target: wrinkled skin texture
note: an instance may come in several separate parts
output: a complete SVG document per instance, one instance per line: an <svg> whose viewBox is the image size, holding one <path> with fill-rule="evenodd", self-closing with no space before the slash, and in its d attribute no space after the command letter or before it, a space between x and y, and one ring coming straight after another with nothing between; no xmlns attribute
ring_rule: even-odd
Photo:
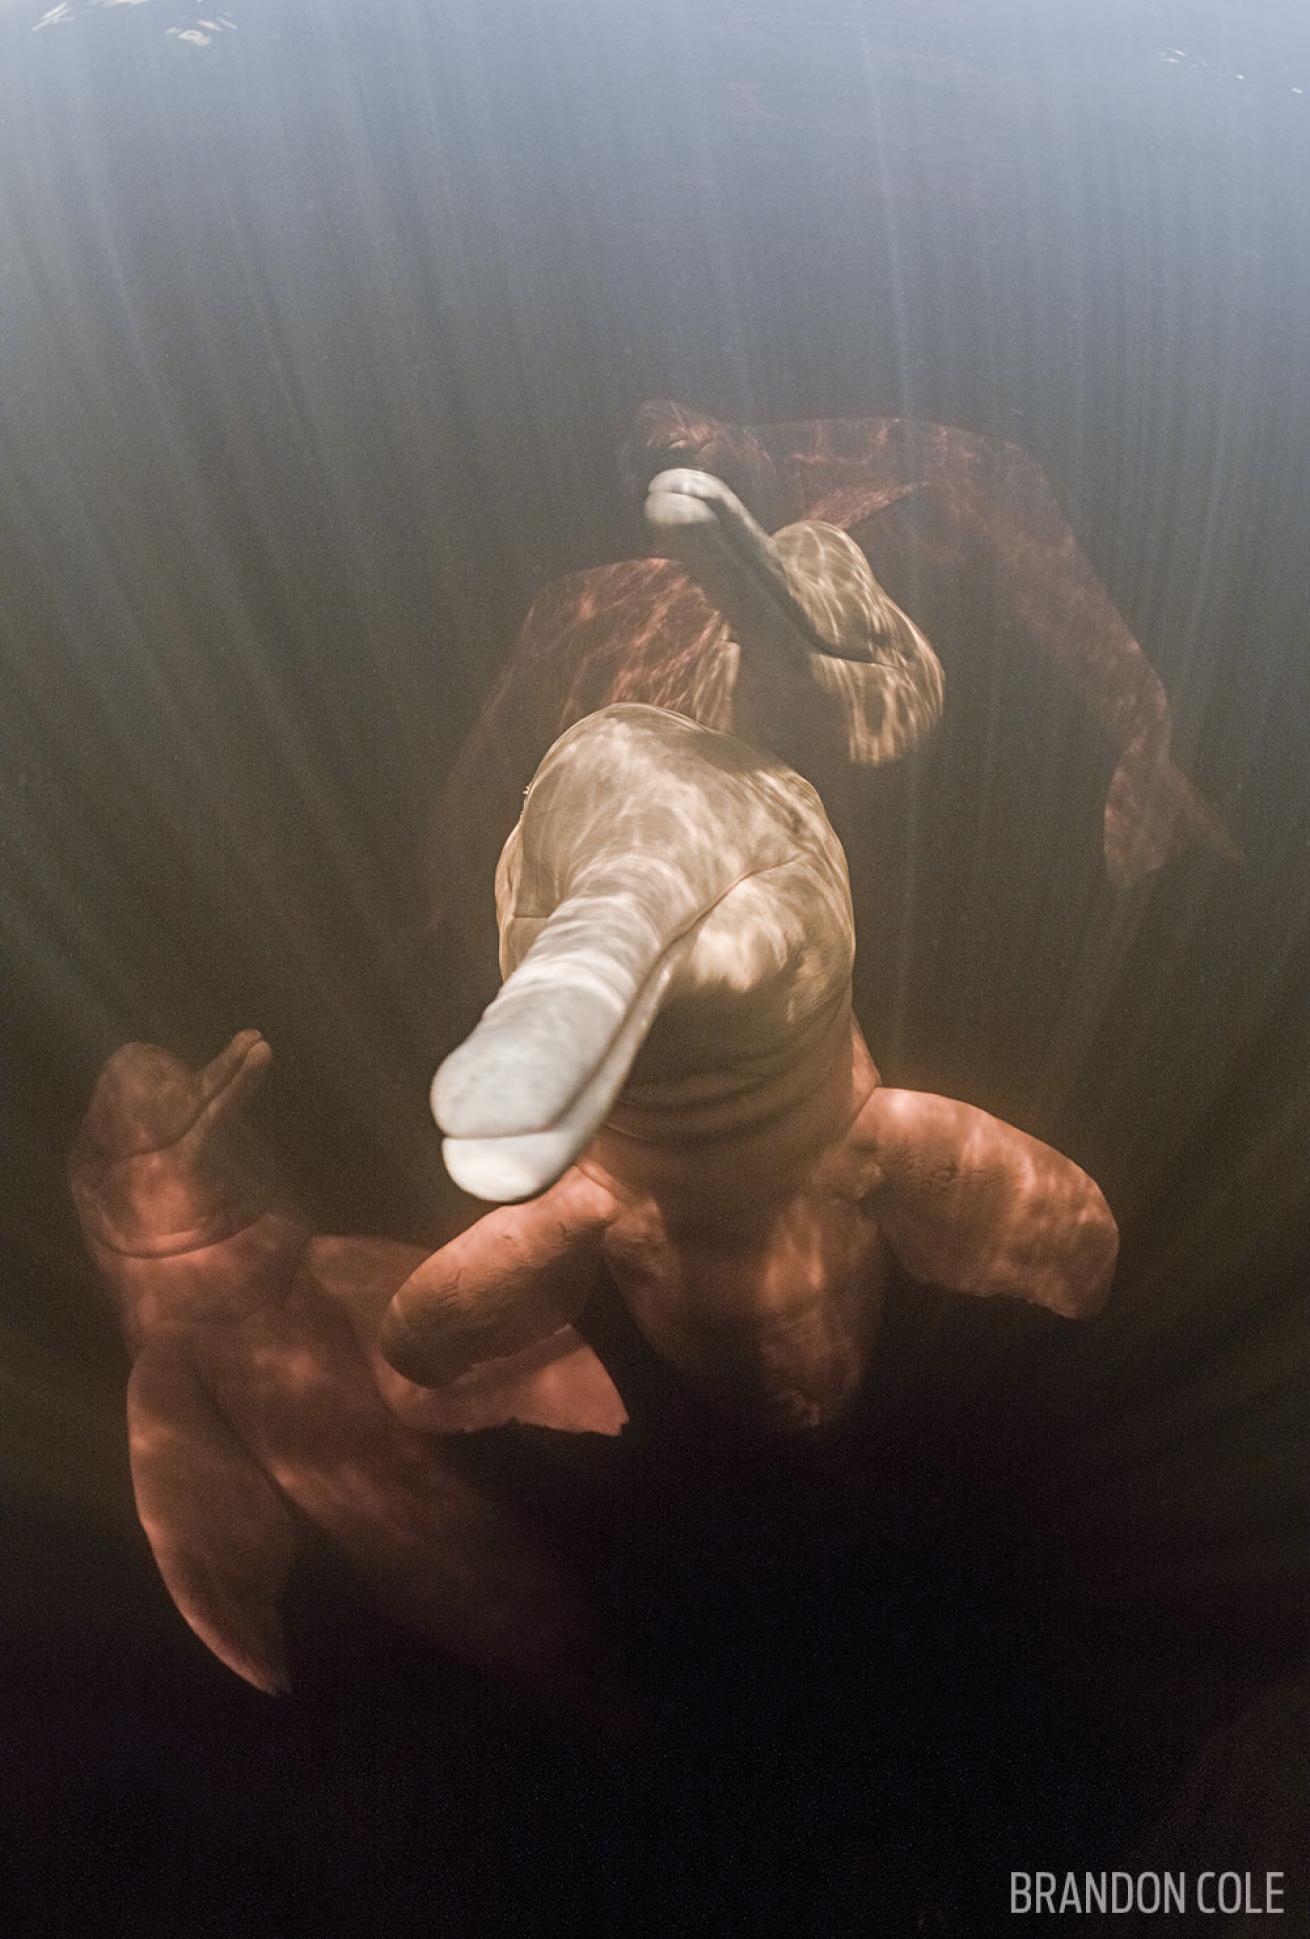
<svg viewBox="0 0 1310 1939"><path fill-rule="evenodd" d="M948 592L1039 661L1054 663L1073 696L1116 754L1104 810L1104 864L1112 886L1127 888L1191 845L1238 860L1227 832L1170 761L1171 712L1160 681L1085 557L1039 464L1017 444L914 419L823 420L744 427L657 400L639 408L623 452L623 473L638 504L653 477L676 466L721 478L781 545L785 528L804 522L849 535L875 567L879 594L903 621L882 583ZM734 636L732 624L648 517L648 556L576 573L546 586L525 617L511 660L470 734L437 808L441 873L432 884L433 908L486 975L492 944L486 886L526 785L547 747L568 725L615 701L664 706L777 753L812 781L848 842L876 841L878 813L860 776L908 751L906 744L878 753L876 737L849 731L856 708L834 716L823 682L832 672L821 653L790 665ZM979 643L961 639L953 652L975 652Z"/></svg>
<svg viewBox="0 0 1310 1939"><path fill-rule="evenodd" d="M104 1067L69 1162L72 1188L91 1255L115 1293L133 1364L127 1395L132 1472L139 1513L167 1586L187 1622L228 1667L264 1691L287 1687L279 1604L297 1549L300 1518L320 1527L407 1620L446 1649L542 1692L603 1709L589 1666L598 1656L578 1597L505 1514L445 1458L430 1434L518 1419L615 1433L625 1416L606 1374L577 1336L556 1331L517 1361L438 1396L417 1390L381 1362L374 1346L377 1316L423 1254L388 1242L319 1238L275 1194L267 1162L243 1120L243 1107L272 1062L260 1033L243 1031L199 1074L153 1045L125 1044Z"/></svg>
<svg viewBox="0 0 1310 1939"><path fill-rule="evenodd" d="M873 1349L889 1248L914 1276L965 1294L1014 1296L1071 1317L1096 1311L1108 1292L1117 1250L1116 1225L1092 1180L1050 1148L962 1102L883 1087L850 1011L854 931L844 857L813 788L778 760L666 710L620 704L588 717L561 737L540 768L501 863L497 895L506 983L475 1033L439 1070L433 1096L452 1172L482 1197L530 1199L492 1213L427 1259L398 1291L382 1323L383 1352L404 1374L440 1386L575 1319L604 1266L649 1345L711 1399L772 1428L804 1431L838 1421L862 1385Z"/></svg>

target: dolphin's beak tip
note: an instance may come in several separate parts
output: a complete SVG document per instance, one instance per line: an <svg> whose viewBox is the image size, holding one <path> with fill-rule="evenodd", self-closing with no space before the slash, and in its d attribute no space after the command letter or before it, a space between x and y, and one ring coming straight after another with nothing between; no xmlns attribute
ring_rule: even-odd
<svg viewBox="0 0 1310 1939"><path fill-rule="evenodd" d="M508 1193L498 1188L502 1182L495 1175L494 1163L489 1174L485 1151L480 1148L483 1141L462 1139L449 1136L443 1139L442 1152L444 1164L451 1179L462 1191L489 1204L508 1203L516 1196L533 1196Z"/></svg>
<svg viewBox="0 0 1310 1939"><path fill-rule="evenodd" d="M683 470L661 472L648 486L643 508L643 516L648 529L655 534L691 528L709 528L717 525L717 516L713 506L691 489L691 482L696 475Z"/></svg>

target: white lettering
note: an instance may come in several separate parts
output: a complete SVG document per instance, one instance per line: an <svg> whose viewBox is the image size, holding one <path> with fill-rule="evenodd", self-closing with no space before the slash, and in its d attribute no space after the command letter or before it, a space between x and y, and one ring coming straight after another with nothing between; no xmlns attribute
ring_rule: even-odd
<svg viewBox="0 0 1310 1939"><path fill-rule="evenodd" d="M1041 1870L1009 1873L1011 1914L1085 1915L1094 1913L1187 1914L1194 1887L1189 1873L1146 1871L1135 1875L1126 1871L1072 1873ZM1195 1878L1195 1906L1202 1915L1265 1914L1281 1915L1284 1911L1285 1874L1280 1871L1261 1874L1206 1870Z"/></svg>
<svg viewBox="0 0 1310 1939"><path fill-rule="evenodd" d="M1282 1902L1284 1887L1284 1875L1281 1871L1265 1873L1266 1899L1266 1911L1271 1914L1281 1915L1284 1910Z"/></svg>

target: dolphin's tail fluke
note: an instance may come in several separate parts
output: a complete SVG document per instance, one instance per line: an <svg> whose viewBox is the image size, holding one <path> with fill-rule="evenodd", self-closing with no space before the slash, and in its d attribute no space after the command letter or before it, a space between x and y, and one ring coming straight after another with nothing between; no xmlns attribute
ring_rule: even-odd
<svg viewBox="0 0 1310 1939"><path fill-rule="evenodd" d="M1172 858L1194 847L1202 847L1223 860L1239 864L1245 859L1218 816L1204 802L1157 741L1143 736L1131 743L1117 765L1107 791L1104 821L1104 856L1108 876L1115 889L1128 889Z"/></svg>

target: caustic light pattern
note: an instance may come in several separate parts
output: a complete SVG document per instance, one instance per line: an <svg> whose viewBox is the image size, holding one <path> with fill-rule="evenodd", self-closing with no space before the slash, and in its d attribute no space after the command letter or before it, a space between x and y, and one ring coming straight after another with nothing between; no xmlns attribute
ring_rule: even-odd
<svg viewBox="0 0 1310 1939"><path fill-rule="evenodd" d="M453 1176L484 1199L529 1201L491 1213L425 1262L398 1292L382 1322L382 1349L410 1377L439 1384L577 1318L604 1265L649 1344L714 1399L784 1430L818 1427L842 1415L868 1371L889 1247L914 1276L962 1293L1013 1296L1072 1317L1098 1309L1108 1291L1118 1245L1114 1221L1092 1180L1048 1147L962 1102L882 1087L851 1010L854 929L844 857L814 789L782 763L668 711L622 704L590 716L562 736L540 767L502 861L497 886L505 985L477 1028L438 1072L432 1095Z"/></svg>
<svg viewBox="0 0 1310 1939"><path fill-rule="evenodd" d="M240 1112L272 1058L258 1032L244 1032L199 1075L153 1046L125 1045L103 1071L70 1165L90 1250L117 1293L135 1364L128 1393L133 1469L142 1519L177 1605L224 1661L264 1688L285 1680L276 1606L296 1542L289 1504L323 1529L441 1644L539 1683L579 1684L585 1614L552 1565L442 1456L441 1435L512 1420L614 1434L626 1419L620 1395L573 1325L607 1270L650 1346L713 1402L775 1429L802 1431L840 1419L866 1377L891 1253L916 1277L965 1294L1012 1296L1072 1317L1097 1309L1113 1275L1118 1234L1096 1185L1056 1152L964 1103L882 1087L850 1007L854 930L845 858L813 785L901 759L929 737L943 709L944 675L931 645L884 590L846 530L920 494L936 494L938 545L1004 559L1018 618L1063 656L1073 681L1124 748L1107 803L1106 860L1126 881L1188 839L1227 840L1168 762L1168 703L1023 453L896 420L747 431L648 405L628 447L656 557L581 575L544 594L451 782L486 837L507 780L522 811L495 872L504 987L475 1032L439 1070L432 1097L455 1181L502 1206L431 1255L384 1241L315 1237L281 1198ZM526 790L518 764L544 722L558 736ZM771 537L743 501L785 512Z"/></svg>
<svg viewBox="0 0 1310 1939"><path fill-rule="evenodd" d="M433 1089L453 1173L487 1197L516 1198L428 1257L386 1241L314 1238L279 1196L240 1110L272 1059L258 1032L243 1032L199 1075L155 1047L127 1044L105 1066L71 1158L72 1184L91 1252L118 1296L134 1366L128 1391L133 1473L142 1520L177 1606L226 1663L265 1689L285 1681L276 1604L295 1550L290 1504L327 1533L440 1643L520 1678L586 1696L586 1618L564 1582L496 1508L445 1463L432 1435L511 1419L614 1433L625 1413L603 1367L572 1329L604 1264L652 1347L714 1400L780 1429L803 1430L838 1418L860 1386L875 1339L888 1248L918 1277L970 1294L1017 1296L1073 1317L1100 1306L1114 1270L1116 1227L1092 1180L1049 1148L961 1102L883 1088L850 1011L854 935L844 857L813 789L784 764L664 710L618 705L564 735L538 773L497 878L507 982L479 1027L441 1069Z"/></svg>
<svg viewBox="0 0 1310 1939"><path fill-rule="evenodd" d="M879 581L929 586L1055 673L1117 758L1104 805L1103 850L1109 882L1125 889L1192 845L1238 860L1227 831L1170 760L1171 708L1160 680L1083 553L1041 465L1019 445L931 422L904 418L832 419L738 427L661 400L639 408L620 459L629 489L642 505L650 555L572 574L547 586L529 609L511 659L453 770L438 807L443 871L433 886L437 908L461 937L473 934L498 851L513 824L524 788L546 749L568 725L618 700L663 706L775 752L813 782L836 820L861 772L898 759L925 739L942 709L942 673L936 655ZM977 654L984 640L952 639L952 655Z"/></svg>

